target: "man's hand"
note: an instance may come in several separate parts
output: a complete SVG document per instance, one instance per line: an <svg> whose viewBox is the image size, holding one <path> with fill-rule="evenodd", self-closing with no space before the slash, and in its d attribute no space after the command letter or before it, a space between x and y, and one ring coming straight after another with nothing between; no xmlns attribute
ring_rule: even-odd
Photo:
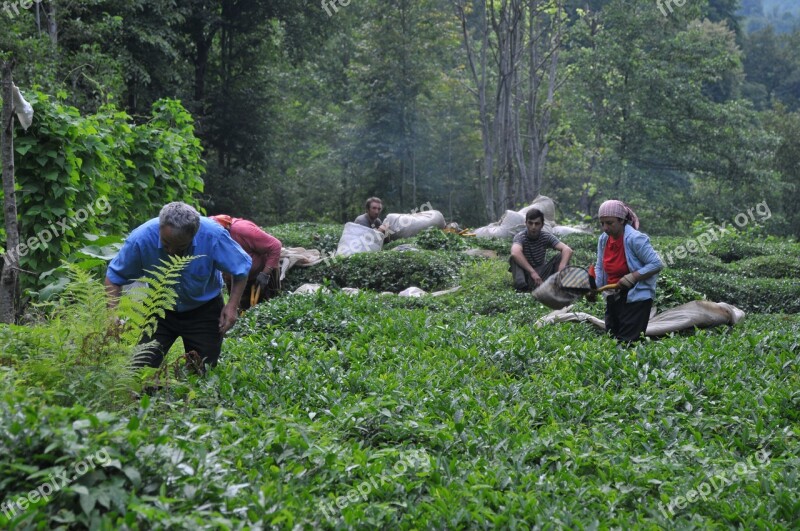
<svg viewBox="0 0 800 531"><path fill-rule="evenodd" d="M271 277L272 270L269 267L268 269L259 273L256 278L255 281L261 289L262 292L265 292L268 288Z"/></svg>
<svg viewBox="0 0 800 531"><path fill-rule="evenodd" d="M543 283L543 280L535 270L533 270L530 274L532 279L534 283L537 288Z"/></svg>
<svg viewBox="0 0 800 531"><path fill-rule="evenodd" d="M234 325L238 317L237 305L229 303L225 305L221 313L219 321L219 331L221 335L225 335Z"/></svg>
<svg viewBox="0 0 800 531"><path fill-rule="evenodd" d="M635 278L633 273L629 273L621 278L618 282L619 287L629 290L638 282Z"/></svg>

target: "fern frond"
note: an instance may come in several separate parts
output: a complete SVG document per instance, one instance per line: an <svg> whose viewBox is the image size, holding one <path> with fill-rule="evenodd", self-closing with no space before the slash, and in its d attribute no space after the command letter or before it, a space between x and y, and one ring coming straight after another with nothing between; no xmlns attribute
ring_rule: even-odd
<svg viewBox="0 0 800 531"><path fill-rule="evenodd" d="M200 256L170 256L159 265L148 271L146 275L138 280L143 284L128 291L120 300L117 310L117 317L125 321L128 325L121 338L123 342L129 345L135 345L144 337L149 337L154 333L159 317L163 318L166 311L174 309L177 302L177 294L173 288L178 283L182 271L190 262Z"/></svg>

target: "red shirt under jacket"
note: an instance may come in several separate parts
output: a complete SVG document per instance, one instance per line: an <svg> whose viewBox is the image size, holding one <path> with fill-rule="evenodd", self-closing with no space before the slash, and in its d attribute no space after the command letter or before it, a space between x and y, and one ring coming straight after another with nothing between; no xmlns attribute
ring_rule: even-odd
<svg viewBox="0 0 800 531"><path fill-rule="evenodd" d="M606 272L609 284L617 283L622 277L630 272L626 260L624 250L624 234L617 239L613 239L610 235L607 241L603 257L603 268Z"/></svg>

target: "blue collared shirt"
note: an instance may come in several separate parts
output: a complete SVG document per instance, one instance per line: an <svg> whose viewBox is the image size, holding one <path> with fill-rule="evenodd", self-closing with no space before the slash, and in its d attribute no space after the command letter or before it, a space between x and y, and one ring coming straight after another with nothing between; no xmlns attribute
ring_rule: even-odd
<svg viewBox="0 0 800 531"><path fill-rule="evenodd" d="M647 235L626 224L624 228L624 250L627 264L630 272L638 271L641 276L654 271L658 272L665 266L653 248ZM657 274L645 280L639 280L628 293L627 302L643 301L654 298L657 279ZM608 277L602 267L605 247L608 240L608 235L604 233L599 236L597 261L595 266L596 282L598 287L606 285Z"/></svg>
<svg viewBox="0 0 800 531"><path fill-rule="evenodd" d="M178 296L176 311L181 312L194 309L218 296L221 292L223 282L221 272L229 273L235 278L247 277L252 263L250 256L230 237L229 233L216 222L201 216L200 227L186 254L196 256L182 271L179 281L174 288ZM117 255L109 264L106 276L111 283L118 285L125 285L147 275L146 271L162 264L162 259L168 259L160 240L158 217L146 222L131 232Z"/></svg>

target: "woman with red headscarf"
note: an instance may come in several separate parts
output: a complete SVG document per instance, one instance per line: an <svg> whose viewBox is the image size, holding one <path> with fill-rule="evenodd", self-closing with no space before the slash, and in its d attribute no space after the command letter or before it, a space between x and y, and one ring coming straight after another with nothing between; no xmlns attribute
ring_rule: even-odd
<svg viewBox="0 0 800 531"><path fill-rule="evenodd" d="M251 221L226 215L209 216L226 229L232 237L252 259L252 266L249 273L247 286L240 302L241 309L247 309L251 306L251 302L260 302L269 298L280 289L280 274L279 263L282 245L278 239L267 233ZM258 297L253 296L257 290L259 294Z"/></svg>
<svg viewBox="0 0 800 531"><path fill-rule="evenodd" d="M595 265L596 282L598 286L617 283L621 290L606 294L606 304L605 323L607 332L620 341L630 342L638 340L646 330L655 293L657 275L664 265L652 246L648 236L638 230L639 220L633 211L621 201L611 199L601 204L598 215L603 232L599 239L597 261Z"/></svg>

